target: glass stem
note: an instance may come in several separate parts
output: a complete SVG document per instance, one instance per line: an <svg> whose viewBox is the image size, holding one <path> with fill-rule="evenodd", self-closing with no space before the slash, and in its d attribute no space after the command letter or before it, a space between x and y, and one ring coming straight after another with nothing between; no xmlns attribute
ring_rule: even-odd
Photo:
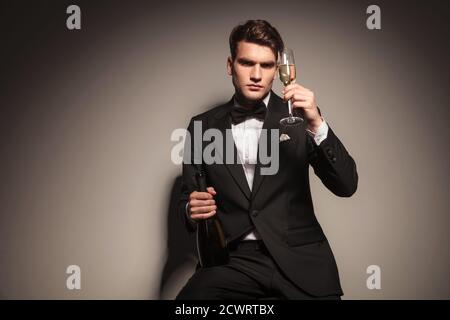
<svg viewBox="0 0 450 320"><path fill-rule="evenodd" d="M293 116L292 111L292 106L291 101L289 98L288 103L289 117L292 117Z"/></svg>

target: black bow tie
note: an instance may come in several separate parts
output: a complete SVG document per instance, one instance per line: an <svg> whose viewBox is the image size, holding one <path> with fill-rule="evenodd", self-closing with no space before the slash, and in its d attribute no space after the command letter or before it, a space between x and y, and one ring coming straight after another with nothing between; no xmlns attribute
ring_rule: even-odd
<svg viewBox="0 0 450 320"><path fill-rule="evenodd" d="M246 120L247 117L250 117L258 119L264 121L267 110L267 108L264 103L261 101L255 105L251 108L248 108L235 105L232 106L231 115L233 125L234 124L238 124Z"/></svg>

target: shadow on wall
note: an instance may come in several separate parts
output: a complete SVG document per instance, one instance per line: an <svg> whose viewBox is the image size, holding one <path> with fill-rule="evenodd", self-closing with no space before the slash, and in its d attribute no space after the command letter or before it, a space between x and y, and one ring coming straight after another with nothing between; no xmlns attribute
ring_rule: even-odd
<svg viewBox="0 0 450 320"><path fill-rule="evenodd" d="M192 262L196 258L195 253L195 233L189 234L184 224L183 218L178 211L179 200L181 193L181 184L182 178L181 175L176 178L172 188L167 219L167 259L163 268L159 290L159 299L163 299L163 293L166 289L170 278L176 273L179 268L188 262Z"/></svg>

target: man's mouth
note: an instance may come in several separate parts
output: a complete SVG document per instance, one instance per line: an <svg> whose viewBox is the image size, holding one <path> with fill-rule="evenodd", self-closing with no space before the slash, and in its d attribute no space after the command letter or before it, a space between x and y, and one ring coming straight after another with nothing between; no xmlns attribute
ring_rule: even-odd
<svg viewBox="0 0 450 320"><path fill-rule="evenodd" d="M249 89L252 90L256 91L261 89L264 87L257 85L248 85Z"/></svg>

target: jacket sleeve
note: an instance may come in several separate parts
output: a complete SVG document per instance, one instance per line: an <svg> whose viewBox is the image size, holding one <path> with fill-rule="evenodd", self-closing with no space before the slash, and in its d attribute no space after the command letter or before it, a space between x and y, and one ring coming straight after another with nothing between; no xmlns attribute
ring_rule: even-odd
<svg viewBox="0 0 450 320"><path fill-rule="evenodd" d="M315 173L326 187L334 194L341 197L350 197L356 192L358 183L358 176L355 162L333 131L328 122L328 131L327 138L317 145L309 134L306 134L307 138L308 160L312 166Z"/></svg>

